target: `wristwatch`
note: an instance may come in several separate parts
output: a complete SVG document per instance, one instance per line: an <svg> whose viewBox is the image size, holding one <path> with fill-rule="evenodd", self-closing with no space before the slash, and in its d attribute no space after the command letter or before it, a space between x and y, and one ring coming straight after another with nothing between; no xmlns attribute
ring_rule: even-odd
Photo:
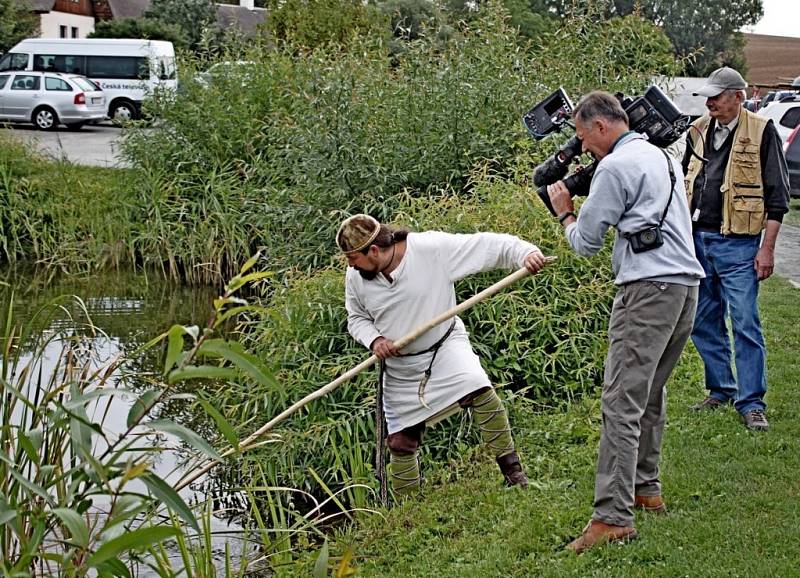
<svg viewBox="0 0 800 578"><path fill-rule="evenodd" d="M576 217L575 213L571 211L567 211L557 216L559 223L563 224L566 219L571 216Z"/></svg>

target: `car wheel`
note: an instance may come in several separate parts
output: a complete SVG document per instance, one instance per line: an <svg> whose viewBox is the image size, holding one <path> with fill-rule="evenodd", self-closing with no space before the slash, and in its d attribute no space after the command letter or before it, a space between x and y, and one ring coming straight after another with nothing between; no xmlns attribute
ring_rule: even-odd
<svg viewBox="0 0 800 578"><path fill-rule="evenodd" d="M57 115L55 111L48 107L40 107L33 111L32 120L33 124L39 129L45 131L49 131L56 130L59 124Z"/></svg>
<svg viewBox="0 0 800 578"><path fill-rule="evenodd" d="M67 129L71 131L77 131L82 129L85 124L84 122L78 122L76 123L66 124Z"/></svg>
<svg viewBox="0 0 800 578"><path fill-rule="evenodd" d="M124 124L136 119L137 117L135 105L128 101L120 101L113 103L109 112L109 116L115 124Z"/></svg>

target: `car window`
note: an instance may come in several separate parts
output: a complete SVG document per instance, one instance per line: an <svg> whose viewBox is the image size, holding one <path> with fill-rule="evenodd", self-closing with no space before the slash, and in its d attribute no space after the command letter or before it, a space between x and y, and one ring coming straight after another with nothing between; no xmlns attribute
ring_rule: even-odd
<svg viewBox="0 0 800 578"><path fill-rule="evenodd" d="M74 83L82 90L91 92L101 90L94 83L89 80L85 78L79 77L72 77L71 80Z"/></svg>
<svg viewBox="0 0 800 578"><path fill-rule="evenodd" d="M23 70L27 68L29 56L28 54L18 53L9 53L0 58L0 71L15 70Z"/></svg>
<svg viewBox="0 0 800 578"><path fill-rule="evenodd" d="M785 127L792 129L796 127L800 122L800 104L798 106L791 108L784 113L780 120L780 124Z"/></svg>
<svg viewBox="0 0 800 578"><path fill-rule="evenodd" d="M0 75L0 89L4 88L7 82L10 77L9 75Z"/></svg>
<svg viewBox="0 0 800 578"><path fill-rule="evenodd" d="M16 75L11 86L11 90L39 90L40 86L40 77L32 75Z"/></svg>
<svg viewBox="0 0 800 578"><path fill-rule="evenodd" d="M49 77L45 77L45 89L49 91L67 91L71 92L72 90L71 86L67 82L62 79L48 76Z"/></svg>

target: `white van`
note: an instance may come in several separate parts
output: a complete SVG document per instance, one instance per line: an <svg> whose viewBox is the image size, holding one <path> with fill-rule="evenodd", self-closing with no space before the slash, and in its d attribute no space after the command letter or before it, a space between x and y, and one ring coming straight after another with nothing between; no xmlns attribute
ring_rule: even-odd
<svg viewBox="0 0 800 578"><path fill-rule="evenodd" d="M21 70L54 71L86 76L100 86L105 93L109 118L120 121L140 118L142 100L157 87L174 90L177 84L174 49L171 42L139 39L37 39L22 40L0 59L0 71Z"/></svg>

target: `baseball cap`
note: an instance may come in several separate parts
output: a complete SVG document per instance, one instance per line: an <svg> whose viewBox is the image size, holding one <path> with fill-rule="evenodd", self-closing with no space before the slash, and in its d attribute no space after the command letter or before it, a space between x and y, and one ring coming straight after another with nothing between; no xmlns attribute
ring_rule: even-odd
<svg viewBox="0 0 800 578"><path fill-rule="evenodd" d="M747 88L747 83L738 71L729 67L722 67L712 72L703 86L693 93L694 96L716 97L725 90L730 89L738 90Z"/></svg>

